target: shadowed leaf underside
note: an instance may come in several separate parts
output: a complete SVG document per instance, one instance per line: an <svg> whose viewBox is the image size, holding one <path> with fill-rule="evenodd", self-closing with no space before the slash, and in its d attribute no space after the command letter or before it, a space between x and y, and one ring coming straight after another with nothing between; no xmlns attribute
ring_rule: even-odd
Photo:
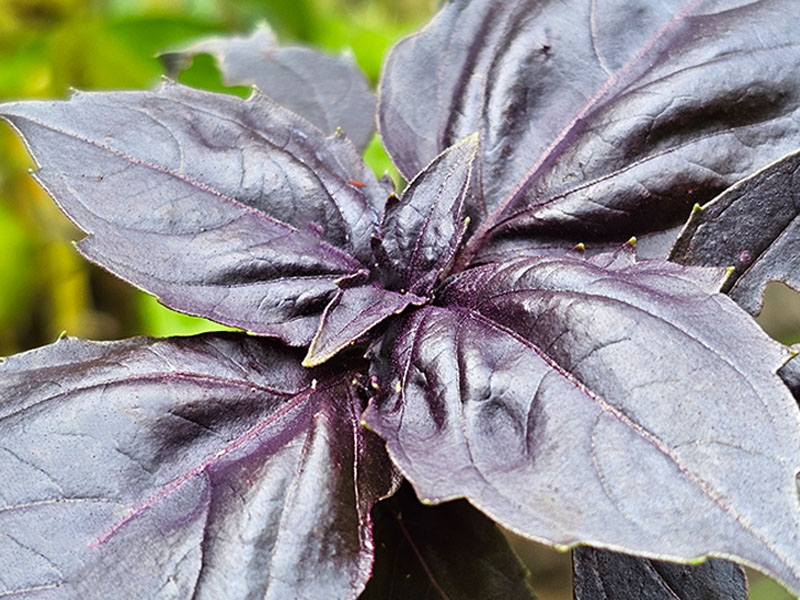
<svg viewBox="0 0 800 600"><path fill-rule="evenodd" d="M726 561L711 559L697 565L685 565L641 558L589 547L580 547L573 550L574 600L628 600L634 598L653 600L748 600L748 588L744 570L736 564Z"/></svg>

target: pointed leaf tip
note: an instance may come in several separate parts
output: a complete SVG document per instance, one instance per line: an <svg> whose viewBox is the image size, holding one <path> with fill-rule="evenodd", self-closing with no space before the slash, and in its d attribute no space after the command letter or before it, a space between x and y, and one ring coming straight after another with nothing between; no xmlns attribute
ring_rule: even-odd
<svg viewBox="0 0 800 600"><path fill-rule="evenodd" d="M484 219L474 234L473 257L503 248L549 242L567 249L590 234L594 243L613 244L623 235L655 233L681 224L690 202L705 203L750 172L800 147L798 90L800 86L798 9L796 0L754 2L665 0L601 3L584 0L549 2L473 0L441 3L441 9L426 27L403 40L389 52L380 82L379 129L388 153L408 180L443 150L475 130L485 135L478 160L481 177L467 210ZM553 41L569 39L570 51L559 51Z"/></svg>
<svg viewBox="0 0 800 600"><path fill-rule="evenodd" d="M320 313L337 289L336 283L363 273L362 260L371 259L370 242L386 192L349 142L330 140L302 119L260 93L247 101L235 97L199 91L171 82L164 82L156 92L90 92L67 101L6 103L0 110L20 133L40 168L35 177L56 199L62 209L88 236L77 244L80 254L157 297L170 308L264 335L279 337L291 345L307 345L314 335ZM355 188L345 183L353 178L365 185ZM208 140L215 139L212 152Z"/></svg>
<svg viewBox="0 0 800 600"><path fill-rule="evenodd" d="M686 265L733 266L724 290L752 315L760 314L765 287L771 281L779 281L800 290L800 254L797 241L800 237L800 187L797 183L800 172L800 151L795 151L733 185L706 205L701 212L694 212L673 246L669 259Z"/></svg>

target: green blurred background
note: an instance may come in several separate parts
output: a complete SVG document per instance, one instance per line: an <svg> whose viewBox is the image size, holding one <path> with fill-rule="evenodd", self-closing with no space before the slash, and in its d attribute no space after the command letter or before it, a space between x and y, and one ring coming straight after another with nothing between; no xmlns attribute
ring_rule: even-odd
<svg viewBox="0 0 800 600"><path fill-rule="evenodd" d="M260 21L268 21L283 42L311 44L335 53L351 50L373 84L377 81L383 57L393 43L428 20L438 3L433 0L0 0L0 99L65 98L71 87L85 90L147 88L156 84L163 71L155 55L160 51L207 34L227 32L247 33ZM2 356L51 342L62 332L91 339L112 339L141 334L161 336L219 329L217 324L171 312L151 298L81 259L70 242L82 237L27 174L33 163L10 128L0 124L0 351ZM542 600L563 600L571 597L569 557L512 537L512 542L533 571L533 585ZM763 321L769 332L788 343L800 341L800 301L787 287L776 284L771 287ZM225 90L210 57L199 57L179 80L193 86L247 95L245 87ZM750 579L753 600L783 600L790 597L771 581L758 577ZM365 156L379 175L391 167L376 138Z"/></svg>

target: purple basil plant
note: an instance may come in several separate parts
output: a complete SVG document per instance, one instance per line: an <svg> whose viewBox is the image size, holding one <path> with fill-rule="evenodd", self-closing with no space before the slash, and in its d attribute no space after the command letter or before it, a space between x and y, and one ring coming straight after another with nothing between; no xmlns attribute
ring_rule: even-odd
<svg viewBox="0 0 800 600"><path fill-rule="evenodd" d="M82 255L173 308L242 330L186 337L97 343L66 337L49 346L7 358L0 367L0 598L50 599L532 598L524 572L494 524L573 554L576 599L743 599L748 593L741 565L745 563L800 594L800 411L800 372L792 350L767 337L754 320L769 280L800 286L800 2L787 0L449 0L425 28L397 44L387 58L376 98L351 60L278 44L265 27L248 37L207 39L164 56L174 74L200 52L214 55L226 82L256 86L248 100L192 89L166 79L155 91L76 93L67 101L10 103L0 108L40 166L34 176L86 236L76 246ZM382 142L408 185L399 196L389 178L377 179L360 157L374 130L375 114Z"/></svg>

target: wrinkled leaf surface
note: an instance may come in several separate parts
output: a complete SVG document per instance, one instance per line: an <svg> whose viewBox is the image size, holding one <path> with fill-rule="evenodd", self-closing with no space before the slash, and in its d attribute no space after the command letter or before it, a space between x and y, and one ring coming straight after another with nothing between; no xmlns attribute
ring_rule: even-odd
<svg viewBox="0 0 800 600"><path fill-rule="evenodd" d="M471 135L445 151L435 159L412 181L399 200L391 198L387 205L381 229L380 256L384 279L390 288L422 295L430 293L455 253L465 231L462 209L466 197L470 191L471 172L478 147L477 135Z"/></svg>
<svg viewBox="0 0 800 600"><path fill-rule="evenodd" d="M407 306L423 304L426 300L412 294L402 294L386 290L377 285L365 285L341 290L326 308L320 322L319 329L311 343L306 357L302 363L306 366L316 366L326 361L345 347L354 343L369 330L389 316L401 313Z"/></svg>
<svg viewBox="0 0 800 600"><path fill-rule="evenodd" d="M144 339L98 344L68 338L41 349L9 358L0 368L0 559L0 596L103 599L120 597L141 598L355 598L367 582L372 556L370 508L392 489L394 475L379 439L359 426L360 403L350 384L351 374L305 370L299 364L300 356L266 340L231 334L156 341Z"/></svg>
<svg viewBox="0 0 800 600"><path fill-rule="evenodd" d="M786 349L768 338L734 302L717 291L724 275L722 270L691 268L660 261L635 262L629 250L586 260L570 256L529 258L471 269L452 278L435 306L417 310L385 337L376 354L374 371L381 391L364 416L371 427L387 439L389 452L423 499L439 502L464 496L506 527L529 537L561 547L581 542L661 559L690 560L700 556L736 557L776 577L792 589L800 590L800 514L796 478L800 463L800 412L775 372L788 357Z"/></svg>

